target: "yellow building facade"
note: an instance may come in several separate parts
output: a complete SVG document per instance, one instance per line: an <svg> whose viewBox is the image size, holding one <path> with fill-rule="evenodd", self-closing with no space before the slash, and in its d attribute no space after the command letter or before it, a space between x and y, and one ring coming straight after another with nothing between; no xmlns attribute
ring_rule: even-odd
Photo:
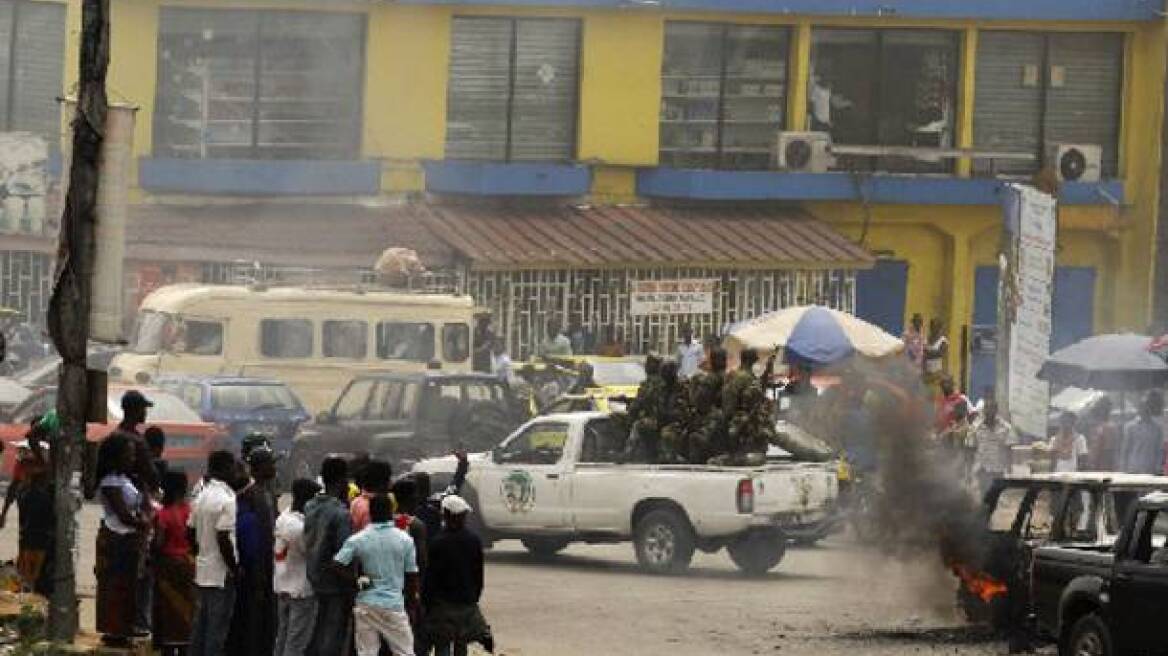
<svg viewBox="0 0 1168 656"><path fill-rule="evenodd" d="M949 195L986 178L969 157L958 157L943 174L887 175L898 186L907 178L926 180L919 188L872 195L779 193L767 191L770 178L751 178L747 190L737 195L661 193L650 178L662 168L663 56L669 24L687 22L784 27L786 88L780 130L803 131L812 125L814 49L818 31L841 28L886 31L940 30L956 35L958 52L950 148L975 148L978 68L987 33L1066 34L1118 34L1123 44L1116 163L1108 185L1079 186L1077 199L1061 204L1058 265L1093 269L1091 328L1096 332L1125 329L1144 330L1150 321L1164 97L1166 33L1162 17L1133 14L1127 3L1041 2L1010 12L1005 3L987 2L953 11L946 3L891 3L892 11L862 9L857 16L829 3L776 3L772 12L765 2L688 2L682 11L669 2L643 3L610 1L525 3L521 6L490 2L276 2L224 0L113 0L110 96L139 106L134 151L144 163L156 155L160 17L167 7L341 12L362 16L363 53L358 159L378 163L380 197L437 192L429 163L447 160L454 20L458 17L574 18L580 27L574 151L566 163L587 169L586 201L599 204L681 201L795 205L857 241L878 258L905 264L903 322L914 313L943 320L953 344L965 343L975 315L977 270L996 266L1001 214L991 195L955 201ZM76 79L80 2L69 1L65 89ZM185 194L142 187L131 190L132 202L145 203ZM883 175L878 169L856 177L858 187Z"/></svg>

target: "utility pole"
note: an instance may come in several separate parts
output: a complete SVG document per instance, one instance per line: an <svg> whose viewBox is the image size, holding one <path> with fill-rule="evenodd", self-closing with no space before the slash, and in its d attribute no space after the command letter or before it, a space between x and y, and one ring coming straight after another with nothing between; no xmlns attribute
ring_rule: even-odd
<svg viewBox="0 0 1168 656"><path fill-rule="evenodd" d="M71 644L78 630L78 604L73 555L76 544L75 518L78 508L72 485L85 441L86 411L88 404L87 349L97 214L97 194L100 177L100 157L106 121L107 101L105 86L109 60L109 0L82 0L82 16L77 107L73 123L72 153L69 182L61 225L54 283L48 314L49 331L62 358L57 404L62 429L52 448L56 523L55 572L48 619L49 638Z"/></svg>

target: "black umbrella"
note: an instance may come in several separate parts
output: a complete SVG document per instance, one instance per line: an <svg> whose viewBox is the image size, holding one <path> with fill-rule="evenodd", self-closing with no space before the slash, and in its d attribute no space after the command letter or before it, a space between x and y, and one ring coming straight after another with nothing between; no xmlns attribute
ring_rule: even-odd
<svg viewBox="0 0 1168 656"><path fill-rule="evenodd" d="M1053 384L1070 385L1086 389L1125 391L1137 391L1168 385L1168 363L1149 349L1153 339L1147 336L1132 334L1109 334L1090 337L1057 351L1049 356L1038 373L1039 378Z"/></svg>

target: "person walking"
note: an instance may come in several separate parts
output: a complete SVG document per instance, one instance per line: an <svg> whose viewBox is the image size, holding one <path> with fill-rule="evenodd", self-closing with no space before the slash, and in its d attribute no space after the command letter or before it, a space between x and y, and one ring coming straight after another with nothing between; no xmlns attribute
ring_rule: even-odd
<svg viewBox="0 0 1168 656"><path fill-rule="evenodd" d="M540 355L545 358L569 357L573 356L573 352L571 340L563 333L562 326L558 320L552 319L546 323L546 337L540 348Z"/></svg>
<svg viewBox="0 0 1168 656"><path fill-rule="evenodd" d="M1117 463L1121 442L1121 433L1111 418L1113 407L1112 400L1105 395L1092 406L1089 415L1090 421L1087 433L1088 447L1090 452L1089 465L1089 471L1118 471Z"/></svg>
<svg viewBox="0 0 1168 656"><path fill-rule="evenodd" d="M466 528L466 520L471 510L470 506L461 496L449 495L442 500L444 527L429 543L429 563L423 579L423 598L426 614L424 625L427 637L435 646L435 656L466 656L468 643L479 642L489 652L494 652L494 641L490 628L482 614L478 604L483 590L483 550L480 538Z"/></svg>
<svg viewBox="0 0 1168 656"><path fill-rule="evenodd" d="M1159 390L1151 390L1146 395L1141 405L1138 417L1127 423L1124 427L1119 456L1119 468L1126 473L1160 475L1164 474L1165 456L1164 433L1159 422L1164 412L1164 396Z"/></svg>
<svg viewBox="0 0 1168 656"><path fill-rule="evenodd" d="M334 568L338 573L356 579L359 589L353 610L357 656L378 656L383 639L395 656L414 655L414 642L410 616L417 616L419 601L419 585L415 546L408 534L394 526L392 504L387 495L376 495L370 501L371 524L359 532L347 538L334 559ZM360 568L362 575L357 577L355 566Z"/></svg>
<svg viewBox="0 0 1168 656"><path fill-rule="evenodd" d="M1065 411L1060 415L1058 433L1051 439L1050 448L1052 460L1052 469L1056 472L1076 472L1084 469L1089 455L1088 445L1085 437L1076 430L1077 418L1073 412Z"/></svg>
<svg viewBox="0 0 1168 656"><path fill-rule="evenodd" d="M247 455L248 475L243 473L236 492L237 512L237 543L242 574L238 582L231 634L228 643L228 652L242 656L268 656L273 650L276 627L275 595L273 587L274 554L273 550L275 509L274 500L269 492L269 487L276 474L274 453L266 445L252 449Z"/></svg>
<svg viewBox="0 0 1168 656"><path fill-rule="evenodd" d="M53 584L55 535L55 518L54 493L52 483L52 464L49 453L49 445L41 441L48 436L40 421L34 421L24 441L17 443L17 466L20 476L15 476L9 487L16 489L15 500L19 512L17 569L24 587L46 597L51 593ZM0 514L0 528L5 518Z"/></svg>
<svg viewBox="0 0 1168 656"><path fill-rule="evenodd" d="M141 578L145 544L144 539L149 523L141 512L143 495L130 478L135 464L135 448L126 436L113 434L102 443L99 456L100 464L98 490L102 508L102 518L97 537L95 570L97 581L97 631L102 634L103 643L113 646L126 646L136 633L137 601L136 587Z"/></svg>
<svg viewBox="0 0 1168 656"><path fill-rule="evenodd" d="M276 522L274 532L274 555L275 561L273 587L277 597L277 629L273 656L306 656L316 619L317 603L306 575L306 553L304 539L304 509L307 502L320 492L320 487L311 479L298 479L292 482L292 506L280 515Z"/></svg>
<svg viewBox="0 0 1168 656"><path fill-rule="evenodd" d="M327 457L321 465L321 478L325 490L306 503L304 513L304 538L306 553L306 573L317 601L317 619L308 653L318 656L346 656L348 652L355 589L352 581L333 566L334 557L352 534L352 523L348 506L348 466L344 459L337 457Z"/></svg>
<svg viewBox="0 0 1168 656"><path fill-rule="evenodd" d="M914 313L911 318L909 327L904 332L902 339L904 346L904 353L917 372L923 373L925 350L925 337L923 333L923 316L919 313Z"/></svg>
<svg viewBox="0 0 1168 656"><path fill-rule="evenodd" d="M191 635L194 610L195 589L194 585L195 567L187 531L191 513L191 506L187 499L188 483L185 472L168 470L163 478L163 503L154 520L154 553L153 562L155 591L153 597L153 643L163 656L179 656L184 653Z"/></svg>
<svg viewBox="0 0 1168 656"><path fill-rule="evenodd" d="M223 656L234 608L238 573L236 540L237 508L235 494L230 485L237 473L235 457L230 451L220 450L209 454L206 480L194 502L188 527L193 533L191 545L196 555L195 583L197 587L197 599L188 656Z"/></svg>

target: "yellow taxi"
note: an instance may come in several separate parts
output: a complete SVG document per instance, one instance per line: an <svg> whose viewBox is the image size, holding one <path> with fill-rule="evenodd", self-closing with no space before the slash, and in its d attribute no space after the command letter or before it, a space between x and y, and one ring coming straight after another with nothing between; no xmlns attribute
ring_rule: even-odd
<svg viewBox="0 0 1168 656"><path fill-rule="evenodd" d="M619 412L625 410L626 400L636 396L639 386L645 379L644 357L635 356L609 357L586 355L550 359L550 363L564 369L579 371L581 364L589 364L593 370L593 386L586 387L581 391L571 391L571 384L542 409L543 414L571 412Z"/></svg>

